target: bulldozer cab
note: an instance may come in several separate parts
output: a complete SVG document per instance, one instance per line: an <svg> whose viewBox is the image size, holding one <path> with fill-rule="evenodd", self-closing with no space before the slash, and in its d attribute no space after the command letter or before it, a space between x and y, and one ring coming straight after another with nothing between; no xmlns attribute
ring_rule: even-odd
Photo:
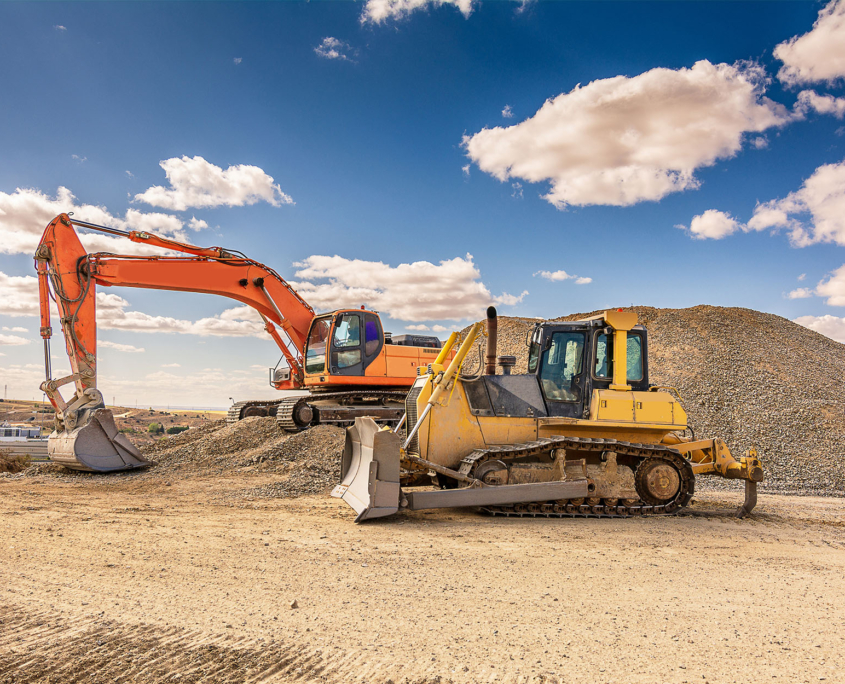
<svg viewBox="0 0 845 684"><path fill-rule="evenodd" d="M565 323L540 323L535 326L530 341L528 373L537 379L548 416L583 418L589 411L589 402L594 389L610 389L614 376L614 329L607 325L603 319ZM632 391L648 391L647 332L643 326L634 326L626 335L626 377Z"/></svg>

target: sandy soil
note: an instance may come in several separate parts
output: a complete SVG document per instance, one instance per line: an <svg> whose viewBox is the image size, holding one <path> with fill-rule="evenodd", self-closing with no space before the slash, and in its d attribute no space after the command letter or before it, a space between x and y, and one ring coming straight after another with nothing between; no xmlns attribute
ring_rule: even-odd
<svg viewBox="0 0 845 684"><path fill-rule="evenodd" d="M267 479L250 483L241 478L152 483L126 478L117 483L56 482L44 477L0 481L0 682L354 682L711 683L844 681L845 663L845 523L841 499L763 496L754 518L740 521L702 511L739 504L740 494L700 494L692 515L626 520L523 520L488 518L468 510L408 513L356 527L346 505L321 495L291 500L245 501L238 493Z"/></svg>

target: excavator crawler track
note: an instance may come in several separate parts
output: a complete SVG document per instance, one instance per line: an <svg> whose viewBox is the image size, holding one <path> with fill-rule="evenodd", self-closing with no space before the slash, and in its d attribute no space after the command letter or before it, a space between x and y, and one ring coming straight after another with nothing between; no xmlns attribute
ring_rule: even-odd
<svg viewBox="0 0 845 684"><path fill-rule="evenodd" d="M289 432L298 432L318 424L329 424L341 426L346 426L351 423L350 419L345 417L327 418L321 418L318 411L313 411L313 417L307 425L295 420L303 408L319 402L336 402L338 410L345 408L356 408L370 406L374 400L382 403L389 401L397 403L396 411L401 415L407 393L402 391L371 391L365 390L315 394L299 397L290 397L280 400L276 412L276 421L281 428ZM385 418L375 417L376 422L397 422L400 416Z"/></svg>
<svg viewBox="0 0 845 684"><path fill-rule="evenodd" d="M481 507L482 511L492 515L515 517L541 517L552 518L575 517L605 517L624 518L645 515L663 515L677 513L689 503L693 496L695 480L691 465L678 451L664 445L632 443L609 439L558 436L520 444L497 446L476 450L462 460L459 472L471 476L480 465L491 458L507 462L516 459L540 455L554 449L565 449L582 453L611 451L637 460L635 476L640 493L641 468L656 461L671 464L678 472L680 479L679 489L671 500L660 504L649 504L641 499L635 504L628 506L617 503L610 505L605 503L593 504L556 501Z"/></svg>
<svg viewBox="0 0 845 684"><path fill-rule="evenodd" d="M275 416L279 405L283 400L253 400L249 401L241 401L235 403L229 408L226 419L227 424L235 423L247 416L243 414L251 409L259 409L254 415Z"/></svg>

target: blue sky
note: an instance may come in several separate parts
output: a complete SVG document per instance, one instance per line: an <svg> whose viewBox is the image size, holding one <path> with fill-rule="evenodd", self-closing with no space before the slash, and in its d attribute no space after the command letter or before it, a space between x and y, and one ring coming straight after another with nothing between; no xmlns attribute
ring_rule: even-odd
<svg viewBox="0 0 845 684"><path fill-rule="evenodd" d="M70 203L78 218L151 228L201 244L231 246L277 269L319 310L363 302L381 311L394 334L424 327L443 335L496 302L505 315L546 317L632 303L669 308L709 304L747 307L783 315L845 342L845 252L845 120L845 4L807 2L482 2L439 3L420 0L372 0L364 2L158 3L0 3L0 71L0 373L12 396L39 397L41 346L32 305L32 245L51 217ZM273 396L264 379L279 354L248 313L217 297L120 289L101 322L100 349L100 385L107 397L134 404L225 405L228 397ZM222 316L232 323L224 336L210 334L202 321ZM54 341L57 369L64 367L60 340ZM89 249L125 249L93 240Z"/></svg>

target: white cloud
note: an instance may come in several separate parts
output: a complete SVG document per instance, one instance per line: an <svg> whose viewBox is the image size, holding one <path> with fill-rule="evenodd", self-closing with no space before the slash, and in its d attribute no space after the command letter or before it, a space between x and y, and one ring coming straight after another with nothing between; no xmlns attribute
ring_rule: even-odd
<svg viewBox="0 0 845 684"><path fill-rule="evenodd" d="M845 245L845 161L835 164L824 165L816 169L799 190L790 193L786 198L773 200L757 205L747 225L747 230L788 229L793 245L801 247L826 242Z"/></svg>
<svg viewBox="0 0 845 684"><path fill-rule="evenodd" d="M429 331L432 329L428 325L422 324L416 325L407 325L406 328L407 330L416 331Z"/></svg>
<svg viewBox="0 0 845 684"><path fill-rule="evenodd" d="M134 178L134 174L131 171L127 170L125 172L129 178Z"/></svg>
<svg viewBox="0 0 845 684"><path fill-rule="evenodd" d="M140 348L127 344L116 343L109 341L98 341L98 348L105 348L114 349L117 351L129 353L140 353L145 352L145 348Z"/></svg>
<svg viewBox="0 0 845 684"><path fill-rule="evenodd" d="M234 57L233 60L234 64L238 65L242 63L243 59L244 58L238 57Z"/></svg>
<svg viewBox="0 0 845 684"><path fill-rule="evenodd" d="M526 296L530 293L526 289L519 295L512 295L505 293L499 296L493 298L494 303L501 305L513 306L522 302L525 296ZM432 329L436 331L441 326L434 326Z"/></svg>
<svg viewBox="0 0 845 684"><path fill-rule="evenodd" d="M87 161L87 157L82 157L78 155L72 153L71 157L80 164L85 163L83 162Z"/></svg>
<svg viewBox="0 0 845 684"><path fill-rule="evenodd" d="M503 181L516 177L529 182L550 181L551 188L545 199L560 208L570 205L628 205L647 200L656 201L671 193L699 187L694 171L738 154L747 135L788 123L792 119L786 108L763 96L766 79L764 68L752 63L729 65L699 61L693 67L676 70L657 68L631 78L623 76L598 80L548 100L532 118L510 127L485 129L462 140L469 157L484 171Z"/></svg>
<svg viewBox="0 0 845 684"><path fill-rule="evenodd" d="M175 216L161 213L144 213L134 209L128 210L123 218L112 215L105 207L78 203L71 191L60 185L54 198L39 190L17 188L14 193L0 192L0 254L33 254L47 225L61 212L73 212L76 218L100 225L105 225L123 230L142 230L154 232L178 240L186 240L183 222ZM82 229L78 234L87 251L107 251L126 254L162 254L161 250L119 238L97 233L86 233Z"/></svg>
<svg viewBox="0 0 845 684"><path fill-rule="evenodd" d="M180 368L182 364L176 363L169 363L167 364L162 364L161 367L164 368Z"/></svg>
<svg viewBox="0 0 845 684"><path fill-rule="evenodd" d="M539 276L547 280L554 282L558 282L568 280L575 280L576 285L582 285L592 283L592 278L588 277L583 277L576 275L570 274L563 270L558 270L553 272L547 271L540 271L533 273L534 277Z"/></svg>
<svg viewBox="0 0 845 684"><path fill-rule="evenodd" d="M787 296L790 299L800 299L812 297L814 295L814 291L809 288L799 288L789 292Z"/></svg>
<svg viewBox="0 0 845 684"><path fill-rule="evenodd" d="M827 297L826 304L833 306L845 306L845 264L831 273L826 278L819 282L815 290L816 294L823 297Z"/></svg>
<svg viewBox="0 0 845 684"><path fill-rule="evenodd" d="M805 116L809 111L814 111L820 114L830 114L839 119L845 118L845 98L836 98L829 94L821 95L811 90L804 90L799 93L795 108L796 113L800 116Z"/></svg>
<svg viewBox="0 0 845 684"><path fill-rule="evenodd" d="M436 325L432 326L432 331L435 332L443 332L451 330L447 327L437 324L439 325Z"/></svg>
<svg viewBox="0 0 845 684"><path fill-rule="evenodd" d="M473 0L367 0L361 18L362 23L371 22L379 24L389 19L401 19L415 11L432 6L439 7L445 5L450 5L459 9L466 19L473 11Z"/></svg>
<svg viewBox="0 0 845 684"><path fill-rule="evenodd" d="M508 118L509 119L514 117L513 111L511 105L506 105L503 109L501 113L504 118Z"/></svg>
<svg viewBox="0 0 845 684"><path fill-rule="evenodd" d="M353 58L357 53L350 44L333 37L325 37L319 45L314 48L315 53L324 58L329 59L337 59L343 61L354 61Z"/></svg>
<svg viewBox="0 0 845 684"><path fill-rule="evenodd" d="M225 310L221 314L193 321L164 316L153 316L142 312L127 310L128 302L117 295L98 292L97 297L97 323L99 328L139 332L189 334L203 336L241 337L248 336L262 336L264 332L264 325L257 313L249 307L243 306Z"/></svg>
<svg viewBox="0 0 845 684"><path fill-rule="evenodd" d="M523 199L523 188L522 184L518 182L514 182L512 185L512 189L513 191L511 196L516 199Z"/></svg>
<svg viewBox="0 0 845 684"><path fill-rule="evenodd" d="M28 333L28 329L18 326L12 327L8 327L4 326L0 329L5 332Z"/></svg>
<svg viewBox="0 0 845 684"><path fill-rule="evenodd" d="M806 273L801 273L797 278L798 281L802 281L806 279Z"/></svg>
<svg viewBox="0 0 845 684"><path fill-rule="evenodd" d="M845 343L845 319L831 315L813 316L808 315L794 319L794 322L817 332L841 343Z"/></svg>
<svg viewBox="0 0 845 684"><path fill-rule="evenodd" d="M495 298L480 280L480 273L468 253L465 258L458 257L435 264L424 261L400 264L394 267L384 263L332 256L314 255L294 265L300 269L295 274L301 281L290 284L316 309L323 311L347 306L356 307L363 304L403 321L460 320L478 318L487 306L496 303L509 304L519 302L526 293L516 297L505 293Z"/></svg>
<svg viewBox="0 0 845 684"><path fill-rule="evenodd" d="M58 31L67 31L67 29L65 26L61 25L54 25L53 28Z"/></svg>
<svg viewBox="0 0 845 684"><path fill-rule="evenodd" d="M144 332L155 332L232 337L254 336L264 337L264 325L258 313L246 305L226 309L218 315L193 321L161 316L154 316L138 311L127 310L129 303L121 297L111 293L97 292L97 324L99 328ZM39 316L38 282L36 277L28 276L16 277L0 272L0 315L17 316ZM54 319L54 328L59 331L58 321Z"/></svg>
<svg viewBox="0 0 845 684"><path fill-rule="evenodd" d="M751 145L756 149L764 149L768 147L769 143L768 139L764 136L759 136L751 139Z"/></svg>
<svg viewBox="0 0 845 684"><path fill-rule="evenodd" d="M30 276L10 276L0 271L0 315L4 315L16 317L20 316L39 315L39 308L38 281L36 277Z"/></svg>
<svg viewBox="0 0 845 684"><path fill-rule="evenodd" d="M468 177L470 176L470 172L471 166L470 164L465 164L467 165L462 166L462 171L465 176Z"/></svg>
<svg viewBox="0 0 845 684"><path fill-rule="evenodd" d="M742 224L728 214L721 211L710 209L699 215L694 216L688 230L691 236L696 239L721 239L730 235L745 227ZM676 227L687 230L685 226L681 225Z"/></svg>
<svg viewBox="0 0 845 684"><path fill-rule="evenodd" d="M17 336L13 335L0 334L0 345L17 346L29 344L31 340Z"/></svg>
<svg viewBox="0 0 845 684"><path fill-rule="evenodd" d="M794 37L775 47L773 55L785 64L778 72L778 78L790 85L824 81L829 83L845 76L845 0L833 0L820 11L811 31L799 37Z"/></svg>
<svg viewBox="0 0 845 684"><path fill-rule="evenodd" d="M242 164L223 169L198 156L191 158L184 156L161 161L160 165L165 173L171 187L154 186L141 193L135 195L135 200L159 207L179 211L199 207L236 206L251 205L263 200L274 206L293 203L291 197L284 193L274 179L258 167Z"/></svg>
<svg viewBox="0 0 845 684"><path fill-rule="evenodd" d="M188 226L191 230L198 231L209 227L207 221L197 219L193 216L188 222Z"/></svg>

